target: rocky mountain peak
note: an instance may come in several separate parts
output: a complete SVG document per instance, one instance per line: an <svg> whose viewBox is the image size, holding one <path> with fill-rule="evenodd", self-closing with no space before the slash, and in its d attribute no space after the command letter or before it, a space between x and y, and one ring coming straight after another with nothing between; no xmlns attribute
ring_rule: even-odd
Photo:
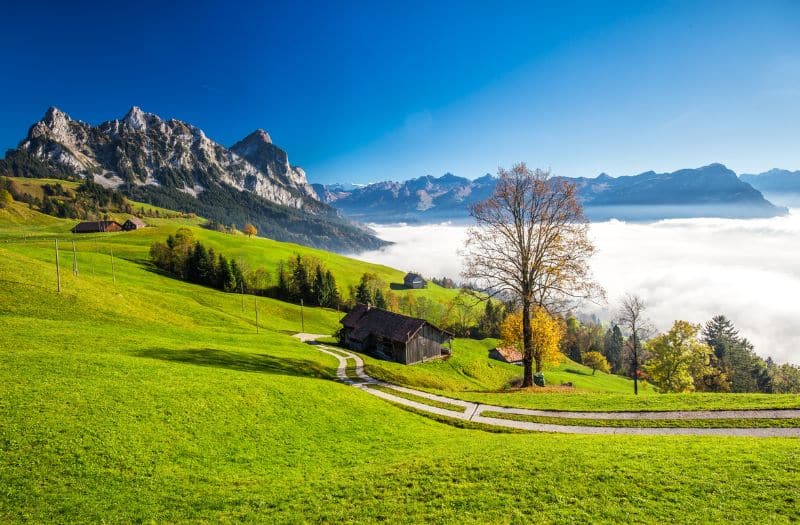
<svg viewBox="0 0 800 525"><path fill-rule="evenodd" d="M160 123L161 119L157 115L150 113L146 113L137 106L132 106L122 120L122 123L133 130L143 131L147 129L149 123L156 122Z"/></svg>
<svg viewBox="0 0 800 525"><path fill-rule="evenodd" d="M69 116L58 108L54 106L50 106L46 112L42 120L44 122L48 124L52 124L61 121L67 121L71 120Z"/></svg>
<svg viewBox="0 0 800 525"><path fill-rule="evenodd" d="M259 128L246 137L244 140L256 141L260 141L269 144L273 144L270 135L263 129Z"/></svg>
<svg viewBox="0 0 800 525"><path fill-rule="evenodd" d="M273 178L286 187L292 188L311 198L318 199L316 192L308 182L304 171L300 168L289 163L288 156L284 150L274 145L268 133L262 129L258 129L233 145L230 150L246 160L259 170Z"/></svg>

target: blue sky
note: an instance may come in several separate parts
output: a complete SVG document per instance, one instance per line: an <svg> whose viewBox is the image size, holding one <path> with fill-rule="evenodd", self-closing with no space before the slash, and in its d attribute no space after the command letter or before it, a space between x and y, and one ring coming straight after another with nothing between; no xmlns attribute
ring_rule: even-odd
<svg viewBox="0 0 800 525"><path fill-rule="evenodd" d="M313 182L396 180L449 172L473 178L520 160L567 176L626 175L651 169L662 171L721 162L740 172L762 171L773 167L800 168L800 2L658 2L602 3L398 2L240 3L84 3L80 6L25 2L4 7L0 62L0 148L13 148L50 104L58 106L75 118L94 123L122 116L130 106L197 124L213 139L228 146L257 127L267 129L276 143L287 150L291 161L304 167Z"/></svg>

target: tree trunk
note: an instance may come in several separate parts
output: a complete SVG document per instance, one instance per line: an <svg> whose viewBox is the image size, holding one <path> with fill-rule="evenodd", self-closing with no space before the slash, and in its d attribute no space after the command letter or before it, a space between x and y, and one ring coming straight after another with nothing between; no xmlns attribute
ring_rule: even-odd
<svg viewBox="0 0 800 525"><path fill-rule="evenodd" d="M523 300L522 316L523 338L523 363L524 373L522 387L524 388L533 386L533 376L532 369L533 359L532 336L530 317L530 309L531 305L529 299L525 298ZM537 362L537 368L539 366Z"/></svg>
<svg viewBox="0 0 800 525"><path fill-rule="evenodd" d="M634 330L633 337L633 347L634 363L633 368L634 390L634 394L638 396L638 350L637 345L636 334Z"/></svg>

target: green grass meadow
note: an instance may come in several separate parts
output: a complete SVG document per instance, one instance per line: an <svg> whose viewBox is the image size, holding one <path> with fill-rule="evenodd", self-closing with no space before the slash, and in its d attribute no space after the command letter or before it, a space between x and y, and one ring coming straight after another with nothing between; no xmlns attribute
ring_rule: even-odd
<svg viewBox="0 0 800 525"><path fill-rule="evenodd" d="M300 307L258 297L259 329L256 334L254 297L224 293L174 280L154 272L146 262L148 245L185 224L213 248L269 266L303 248L263 239L251 239L202 230L194 219L152 220L156 227L140 232L77 237L79 276L72 275L70 221L61 221L16 205L0 212L0 522L60 523L101 522L419 523L636 522L795 522L800 520L800 440L703 437L588 436L526 433L495 433L451 426L398 407L335 380L336 359L290 337L300 329ZM366 360L369 373L465 399L476 395L531 406L603 403L620 407L666 398L651 392L636 399L625 391L627 380L611 376L593 378L569 363L547 375L550 382L574 381L576 393L502 393L519 368L486 359L492 341L458 341L452 359L408 367ZM356 280L364 269L378 272L394 283L403 272L320 252L343 285ZM337 329L340 312L307 307L305 331L328 334ZM62 293L56 293L53 239L60 238ZM114 249L116 284L112 277L109 249Z"/></svg>

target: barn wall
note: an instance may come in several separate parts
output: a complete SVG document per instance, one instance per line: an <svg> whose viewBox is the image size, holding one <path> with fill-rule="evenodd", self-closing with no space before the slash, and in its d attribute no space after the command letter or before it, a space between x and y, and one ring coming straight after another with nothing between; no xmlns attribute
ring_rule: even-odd
<svg viewBox="0 0 800 525"><path fill-rule="evenodd" d="M427 324L406 344L405 360L405 364L411 364L441 356L441 346L445 343L446 339L445 335L431 326Z"/></svg>

